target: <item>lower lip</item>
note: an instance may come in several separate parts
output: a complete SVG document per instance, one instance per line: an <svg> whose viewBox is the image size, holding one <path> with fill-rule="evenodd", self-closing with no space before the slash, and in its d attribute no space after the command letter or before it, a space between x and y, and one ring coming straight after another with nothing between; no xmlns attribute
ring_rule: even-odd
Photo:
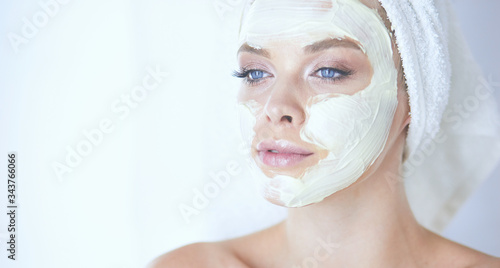
<svg viewBox="0 0 500 268"><path fill-rule="evenodd" d="M293 166L304 160L304 159L308 157L313 154L304 155L304 154L282 153L274 153L267 151L259 151L258 154L261 161L265 164L269 166L276 167L288 167Z"/></svg>

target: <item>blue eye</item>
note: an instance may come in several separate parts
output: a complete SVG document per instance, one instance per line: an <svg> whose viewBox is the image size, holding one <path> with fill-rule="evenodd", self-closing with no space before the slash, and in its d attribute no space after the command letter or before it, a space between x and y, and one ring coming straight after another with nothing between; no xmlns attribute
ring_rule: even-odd
<svg viewBox="0 0 500 268"><path fill-rule="evenodd" d="M341 70L334 68L328 67L325 67L318 69L314 72L314 76L319 78L323 80L326 80L331 82L335 82L339 80L345 79L353 73L351 70Z"/></svg>
<svg viewBox="0 0 500 268"><path fill-rule="evenodd" d="M262 70L254 69L247 70L243 68L241 71L234 71L233 76L244 79L245 82L252 85L262 81L266 78L272 76L272 75Z"/></svg>
<svg viewBox="0 0 500 268"><path fill-rule="evenodd" d="M322 77L327 78L335 78L339 76L340 74L339 72L334 69L330 68L323 68L319 70L321 74Z"/></svg>
<svg viewBox="0 0 500 268"><path fill-rule="evenodd" d="M253 80L259 79L263 78L264 74L263 71L257 70L253 70L249 72L249 78Z"/></svg>

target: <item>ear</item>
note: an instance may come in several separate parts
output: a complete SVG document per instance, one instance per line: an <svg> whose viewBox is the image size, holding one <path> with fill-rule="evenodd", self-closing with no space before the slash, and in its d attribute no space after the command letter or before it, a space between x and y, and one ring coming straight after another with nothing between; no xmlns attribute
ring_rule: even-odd
<svg viewBox="0 0 500 268"><path fill-rule="evenodd" d="M401 132L405 130L405 128L408 129L409 125L411 122L411 112L409 112L406 116L404 122L401 126L400 131Z"/></svg>
<svg viewBox="0 0 500 268"><path fill-rule="evenodd" d="M403 125L405 126L409 126L409 125L411 122L411 112L409 112L405 121Z"/></svg>
<svg viewBox="0 0 500 268"><path fill-rule="evenodd" d="M403 129L406 133L405 134L405 140L403 152L402 157L402 163L404 163L408 158L408 147L406 141L407 136L408 138L408 133L409 125L411 122L411 112L409 112L402 126L402 131Z"/></svg>

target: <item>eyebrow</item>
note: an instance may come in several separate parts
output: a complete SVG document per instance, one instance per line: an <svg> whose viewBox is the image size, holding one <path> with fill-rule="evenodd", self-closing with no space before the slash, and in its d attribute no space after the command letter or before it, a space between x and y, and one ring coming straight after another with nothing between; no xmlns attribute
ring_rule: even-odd
<svg viewBox="0 0 500 268"><path fill-rule="evenodd" d="M340 47L351 48L356 49L362 51L361 47L359 45L352 41L345 39L330 38L328 39L322 40L307 46L304 48L305 52L310 54L336 47Z"/></svg>
<svg viewBox="0 0 500 268"><path fill-rule="evenodd" d="M336 47L342 47L356 49L362 51L361 47L359 45L352 41L345 39L328 38L321 41L316 42L310 45L304 47L304 51L309 54L310 54ZM268 50L264 49L258 49L251 46L245 43L238 50L237 54L244 52L256 54L270 59L270 54Z"/></svg>
<svg viewBox="0 0 500 268"><path fill-rule="evenodd" d="M239 49L237 53L246 52L255 54L268 58L270 58L270 52L265 49L259 49L252 47L246 43L244 43Z"/></svg>

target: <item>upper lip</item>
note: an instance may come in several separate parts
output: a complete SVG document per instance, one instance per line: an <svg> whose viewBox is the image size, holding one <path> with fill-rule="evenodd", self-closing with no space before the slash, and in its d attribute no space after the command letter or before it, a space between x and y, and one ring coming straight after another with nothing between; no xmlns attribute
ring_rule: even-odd
<svg viewBox="0 0 500 268"><path fill-rule="evenodd" d="M304 155L309 155L313 153L313 152L298 146L289 141L285 140L265 140L258 143L257 147L257 151L269 151L273 150L278 152L277 153L299 154Z"/></svg>

